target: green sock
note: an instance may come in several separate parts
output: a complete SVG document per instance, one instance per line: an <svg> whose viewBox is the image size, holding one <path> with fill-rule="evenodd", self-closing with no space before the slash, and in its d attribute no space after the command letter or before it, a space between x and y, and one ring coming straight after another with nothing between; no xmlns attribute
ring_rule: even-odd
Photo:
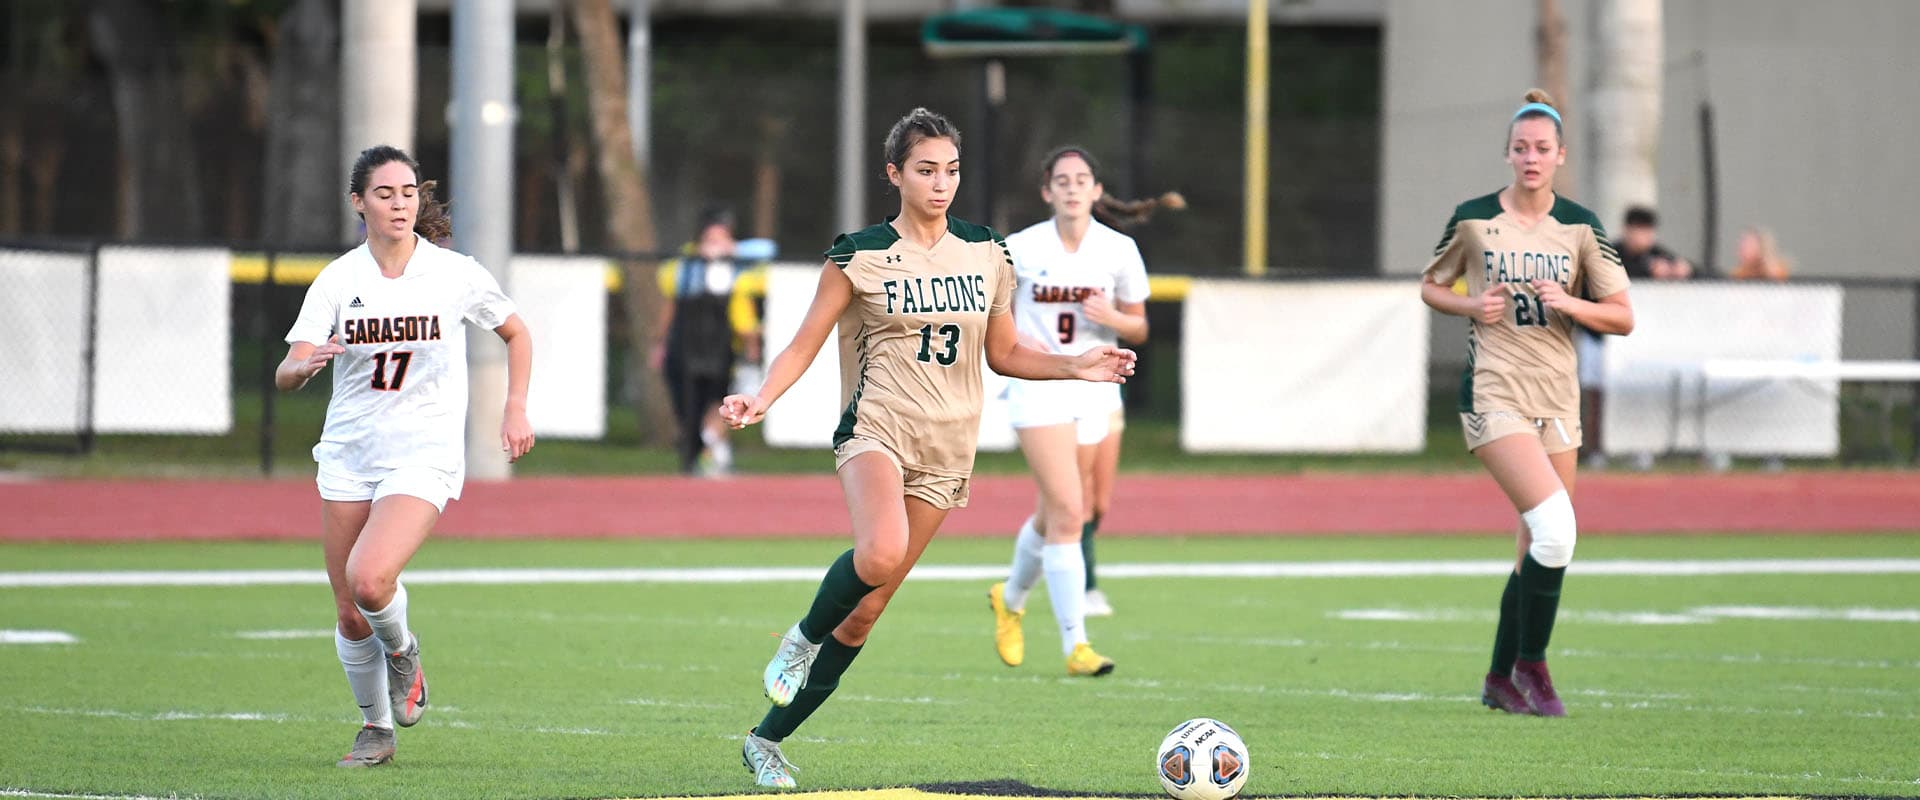
<svg viewBox="0 0 1920 800"><path fill-rule="evenodd" d="M810 642L823 642L834 629L849 616L860 600L879 587L866 584L859 577L854 567L854 551L850 548L830 566L805 617L799 623L800 633Z"/></svg>
<svg viewBox="0 0 1920 800"><path fill-rule="evenodd" d="M1095 554L1094 535L1097 531L1101 520L1100 515L1094 515L1090 520L1083 524L1082 531L1081 546L1086 572L1085 589L1091 591L1098 587L1095 571Z"/></svg>
<svg viewBox="0 0 1920 800"><path fill-rule="evenodd" d="M1520 579L1518 572L1510 572L1501 598L1499 620L1497 625L1490 672L1503 676L1509 674L1517 657L1519 647Z"/></svg>
<svg viewBox="0 0 1920 800"><path fill-rule="evenodd" d="M1520 576L1518 659L1532 661L1545 661L1545 654L1556 618L1565 568L1551 568L1541 565L1529 555L1523 561Z"/></svg>
<svg viewBox="0 0 1920 800"><path fill-rule="evenodd" d="M755 735L777 742L792 734L836 689L841 676L863 647L844 645L834 636L829 635L823 643L805 687L797 693L792 702L786 707L772 707L754 730Z"/></svg>

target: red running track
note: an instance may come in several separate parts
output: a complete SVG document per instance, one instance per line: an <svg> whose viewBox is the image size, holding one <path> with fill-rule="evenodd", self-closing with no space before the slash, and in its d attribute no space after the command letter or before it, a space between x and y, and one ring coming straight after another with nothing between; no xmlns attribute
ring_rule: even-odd
<svg viewBox="0 0 1920 800"><path fill-rule="evenodd" d="M1489 478L1478 474L1318 474L1275 476L1122 476L1106 534L1369 534L1492 533L1510 530L1516 517ZM451 504L436 533L463 537L739 537L843 534L848 518L837 483L830 475L745 477L716 481L669 477L533 478L497 483L469 482L464 499ZM1920 531L1920 473L1834 473L1776 475L1588 475L1581 478L1575 498L1583 530L1598 533L1880 531ZM51 481L0 483L0 540L279 539L318 537L319 498L311 481ZM942 534L1008 535L1033 508L1033 483L1024 476L982 476L973 485L971 507L954 512Z"/></svg>

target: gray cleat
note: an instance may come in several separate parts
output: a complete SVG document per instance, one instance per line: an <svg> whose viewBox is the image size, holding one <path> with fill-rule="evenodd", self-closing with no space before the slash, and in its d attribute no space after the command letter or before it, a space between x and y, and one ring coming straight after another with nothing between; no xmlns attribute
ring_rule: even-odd
<svg viewBox="0 0 1920 800"><path fill-rule="evenodd" d="M394 720L397 725L407 727L415 725L423 715L428 703L428 689L419 658L419 642L415 636L404 651L386 655L388 671L390 703Z"/></svg>
<svg viewBox="0 0 1920 800"><path fill-rule="evenodd" d="M777 652L763 672L763 689L766 696L775 706L784 707L790 705L797 693L805 687L813 665L822 645L810 642L802 635L797 622L783 637Z"/></svg>
<svg viewBox="0 0 1920 800"><path fill-rule="evenodd" d="M786 788L797 788L797 783L793 775L798 769L785 758L777 742L760 737L750 731L743 744L742 759L745 766L754 773L756 784L763 787Z"/></svg>
<svg viewBox="0 0 1920 800"><path fill-rule="evenodd" d="M393 729L366 725L356 735L352 749L349 753L337 762L337 766L351 768L371 767L391 762L396 752L396 738Z"/></svg>

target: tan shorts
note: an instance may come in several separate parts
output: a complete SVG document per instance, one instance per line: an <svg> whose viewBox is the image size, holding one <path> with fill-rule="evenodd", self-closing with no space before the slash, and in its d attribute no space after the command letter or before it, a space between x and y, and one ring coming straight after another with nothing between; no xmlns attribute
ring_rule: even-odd
<svg viewBox="0 0 1920 800"><path fill-rule="evenodd" d="M1581 424L1578 418L1529 418L1512 411L1491 411L1482 413L1464 413L1460 414L1468 450L1473 451L1498 439L1516 435L1537 436L1548 455L1579 449L1583 441Z"/></svg>
<svg viewBox="0 0 1920 800"><path fill-rule="evenodd" d="M905 467L893 449L878 440L862 436L854 436L835 448L836 471L856 456L871 452L884 454L902 475L904 495L919 498L938 509L950 509L967 506L969 498L969 478L929 473Z"/></svg>

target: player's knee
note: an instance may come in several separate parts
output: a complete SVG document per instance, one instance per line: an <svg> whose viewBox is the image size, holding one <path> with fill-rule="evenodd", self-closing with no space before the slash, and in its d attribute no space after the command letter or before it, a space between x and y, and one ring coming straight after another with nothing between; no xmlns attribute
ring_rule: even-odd
<svg viewBox="0 0 1920 800"><path fill-rule="evenodd" d="M1045 516L1045 525L1041 532L1046 542L1052 544L1077 541L1080 537L1084 516L1081 504L1075 500L1064 500L1049 503Z"/></svg>
<svg viewBox="0 0 1920 800"><path fill-rule="evenodd" d="M346 603L337 608L337 629L342 636L351 641L357 641L362 640L372 635L371 628L359 610L351 603Z"/></svg>
<svg viewBox="0 0 1920 800"><path fill-rule="evenodd" d="M877 586L887 584L905 560L905 543L887 542L874 542L868 547L856 550L854 558L854 568L860 580L870 586Z"/></svg>
<svg viewBox="0 0 1920 800"><path fill-rule="evenodd" d="M347 576L347 585L354 604L361 608L376 610L384 608L394 595L397 583L397 576L374 570L356 571L350 569Z"/></svg>
<svg viewBox="0 0 1920 800"><path fill-rule="evenodd" d="M1563 490L1556 492L1536 507L1521 514L1531 538L1528 551L1533 560L1546 567L1562 568L1571 563L1577 537L1575 513L1567 493Z"/></svg>

